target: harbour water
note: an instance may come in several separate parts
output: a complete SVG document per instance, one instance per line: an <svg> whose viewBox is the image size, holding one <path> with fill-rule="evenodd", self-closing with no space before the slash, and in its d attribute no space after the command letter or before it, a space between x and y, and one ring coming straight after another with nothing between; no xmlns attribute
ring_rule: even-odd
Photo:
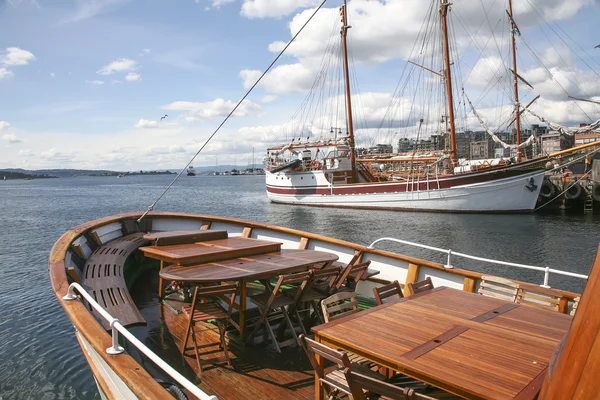
<svg viewBox="0 0 600 400"><path fill-rule="evenodd" d="M162 192L174 175L160 176L94 177L0 182L0 339L0 399L99 399L93 379L74 336L73 329L52 293L47 271L48 255L55 240L68 229L90 220L121 212L145 210ZM383 236L394 237L480 256L539 266L545 266L586 274L589 270L600 240L599 215L474 215L409 213L286 206L268 203L264 188L264 176L184 176L157 205L156 210L220 215L252 220L309 231L366 245ZM453 265L542 284L543 274L535 271L508 269L454 259ZM446 256L406 246L381 244L379 248L393 249L407 254L444 262ZM583 281L554 275L550 282L551 286L579 292L583 286Z"/></svg>

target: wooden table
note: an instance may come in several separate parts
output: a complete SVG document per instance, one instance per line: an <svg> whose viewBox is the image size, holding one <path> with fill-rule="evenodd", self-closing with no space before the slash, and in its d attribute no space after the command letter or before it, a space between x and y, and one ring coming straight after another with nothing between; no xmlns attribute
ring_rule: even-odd
<svg viewBox="0 0 600 400"><path fill-rule="evenodd" d="M242 237L224 238L223 239L204 241L173 245L157 246L158 245L142 247L140 249L146 257L160 260L160 270L169 265L185 265L203 263L259 254L279 251L281 247L281 243ZM163 279L160 277L158 294L161 299L163 295ZM180 231L176 233L180 235L186 231ZM145 238L151 239L151 235L146 235ZM163 238L165 233L161 232Z"/></svg>
<svg viewBox="0 0 600 400"><path fill-rule="evenodd" d="M540 390L549 362L562 338L568 330L571 322L570 316L448 288L443 287L401 299L313 328L316 340L332 347L356 353L386 367L413 377L463 397L473 399L533 399ZM323 393L315 373L316 399L322 399Z"/></svg>
<svg viewBox="0 0 600 400"><path fill-rule="evenodd" d="M282 250L280 251L194 265L183 266L173 265L162 270L159 275L161 279L200 283L231 281L240 281L239 306L239 323L236 327L243 339L245 337L246 325L246 283L253 280L270 278L282 274L304 271L317 263L331 263L337 260L339 256L327 252L308 250Z"/></svg>

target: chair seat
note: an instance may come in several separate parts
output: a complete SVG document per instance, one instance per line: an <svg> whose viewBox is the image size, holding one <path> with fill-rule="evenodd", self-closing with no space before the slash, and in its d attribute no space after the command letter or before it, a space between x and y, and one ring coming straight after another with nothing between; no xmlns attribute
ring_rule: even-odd
<svg viewBox="0 0 600 400"><path fill-rule="evenodd" d="M293 304L293 300L287 296L282 295L278 294L271 305L271 309L275 309L281 307L291 305ZM262 293L250 297L251 301L261 308L265 307L271 296L271 293Z"/></svg>
<svg viewBox="0 0 600 400"><path fill-rule="evenodd" d="M214 303L201 303L196 305L196 311L194 312L193 319L195 322L199 322L203 321L221 319L227 319L228 317L227 313L218 305ZM184 305L182 308L183 313L189 316L191 309L191 305Z"/></svg>
<svg viewBox="0 0 600 400"><path fill-rule="evenodd" d="M337 369L329 373L321 380L333 387L346 393L350 393L350 389L345 376L343 370ZM363 374L375 379L384 380L383 376L366 368L359 364L352 363L352 369Z"/></svg>

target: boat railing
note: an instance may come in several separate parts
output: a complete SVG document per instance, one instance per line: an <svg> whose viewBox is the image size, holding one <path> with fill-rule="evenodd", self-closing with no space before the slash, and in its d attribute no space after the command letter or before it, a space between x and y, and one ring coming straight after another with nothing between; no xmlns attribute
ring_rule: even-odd
<svg viewBox="0 0 600 400"><path fill-rule="evenodd" d="M178 372L151 350L140 341L119 322L119 320L113 317L97 303L91 295L79 284L74 282L70 284L67 295L62 298L66 301L77 300L77 296L75 290L86 299L89 304L106 320L109 322L112 332L112 346L106 349L106 352L111 355L117 355L124 352L123 347L119 346L119 332L132 344L165 372L197 398L203 400L218 400L217 396L208 395Z"/></svg>
<svg viewBox="0 0 600 400"><path fill-rule="evenodd" d="M546 288L550 288L549 281L551 273L559 275L567 276L582 279L588 279L588 275L559 270L548 267L542 267L515 263L479 257L454 251L450 249L444 249L399 239L387 237L384 237L376 240L367 247L374 248L375 245L383 241L390 241L430 250L447 254L447 261L443 268L452 269L452 256L460 257L492 264L500 265L543 272L544 273L543 283L539 286Z"/></svg>

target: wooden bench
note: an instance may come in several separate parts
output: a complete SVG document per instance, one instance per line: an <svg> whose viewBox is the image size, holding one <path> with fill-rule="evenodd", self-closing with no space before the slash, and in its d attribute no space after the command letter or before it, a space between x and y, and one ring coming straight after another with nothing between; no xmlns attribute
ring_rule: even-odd
<svg viewBox="0 0 600 400"><path fill-rule="evenodd" d="M131 298L126 283L124 273L124 266L127 259L132 254L141 246L149 243L143 238L144 232L132 234L110 241L94 250L86 261L82 274L82 285L111 316L118 319L123 326L140 325L145 325L146 322ZM101 322L106 329L110 328L109 323L94 310L94 314Z"/></svg>

